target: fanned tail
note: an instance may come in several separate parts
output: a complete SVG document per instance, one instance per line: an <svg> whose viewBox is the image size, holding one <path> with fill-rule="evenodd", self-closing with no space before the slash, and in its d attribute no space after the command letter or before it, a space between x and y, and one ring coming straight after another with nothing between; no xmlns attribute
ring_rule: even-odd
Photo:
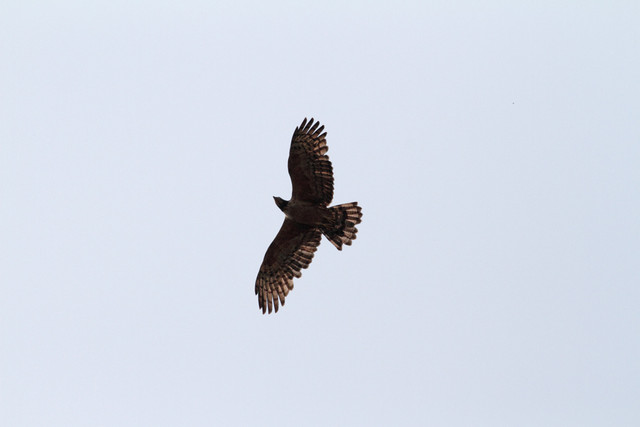
<svg viewBox="0 0 640 427"><path fill-rule="evenodd" d="M355 202L339 205L329 208L330 216L330 225L322 228L322 232L326 237L338 250L342 250L342 245L351 245L356 238L357 229L355 225L361 223L362 213L361 207Z"/></svg>

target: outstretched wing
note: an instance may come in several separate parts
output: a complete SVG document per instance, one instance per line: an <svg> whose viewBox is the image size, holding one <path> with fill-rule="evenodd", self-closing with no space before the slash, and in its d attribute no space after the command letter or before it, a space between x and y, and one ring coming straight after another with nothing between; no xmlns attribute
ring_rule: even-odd
<svg viewBox="0 0 640 427"><path fill-rule="evenodd" d="M288 163L288 168L292 183L292 200L306 201L327 206L332 200L334 187L332 165L327 155L328 147L326 143L326 132L322 133L324 126L319 126L319 122L314 122L313 118L307 123L306 117L302 123L295 131L292 138Z"/></svg>
<svg viewBox="0 0 640 427"><path fill-rule="evenodd" d="M284 305L286 296L293 287L293 277L301 277L301 270L308 267L321 240L321 231L317 228L294 222L286 218L280 230L267 250L256 280L255 292L258 296L259 306L265 314L267 307L270 314L274 308L277 313L279 306L279 302Z"/></svg>

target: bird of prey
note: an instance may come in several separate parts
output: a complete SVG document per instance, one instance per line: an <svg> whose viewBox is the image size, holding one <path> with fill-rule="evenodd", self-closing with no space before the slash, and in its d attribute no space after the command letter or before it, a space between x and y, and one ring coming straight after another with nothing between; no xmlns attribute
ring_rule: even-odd
<svg viewBox="0 0 640 427"><path fill-rule="evenodd" d="M280 304L284 305L286 296L293 287L293 277L301 277L301 270L309 266L323 234L338 250L342 250L342 245L350 245L356 237L357 230L355 225L360 223L362 218L361 207L355 202L328 207L332 200L334 187L332 165L327 155L326 132L313 118L309 121L305 118L299 127L295 129L291 143L288 164L288 169L292 184L292 195L289 201L274 196L275 203L285 214L284 222L274 240L268 248L256 279L255 292L258 297L258 304L263 313L277 311Z"/></svg>

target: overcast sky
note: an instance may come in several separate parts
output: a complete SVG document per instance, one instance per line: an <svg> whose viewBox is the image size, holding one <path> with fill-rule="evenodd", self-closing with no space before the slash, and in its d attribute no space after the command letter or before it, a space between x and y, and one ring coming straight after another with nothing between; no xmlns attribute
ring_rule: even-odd
<svg viewBox="0 0 640 427"><path fill-rule="evenodd" d="M640 7L637 1L551 2L406 2L20 1L3 1L0 11L0 418L6 426L420 425L451 426L635 426L640 424ZM356 242L339 253L326 239L278 314L261 315L253 287L264 254L284 219L271 196L291 196L286 164L291 134L306 116L325 124L335 179L335 203L360 202L364 216Z"/></svg>

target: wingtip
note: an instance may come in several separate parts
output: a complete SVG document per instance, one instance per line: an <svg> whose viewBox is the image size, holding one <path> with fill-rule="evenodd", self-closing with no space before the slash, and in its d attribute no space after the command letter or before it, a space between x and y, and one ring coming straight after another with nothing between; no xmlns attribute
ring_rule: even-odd
<svg viewBox="0 0 640 427"><path fill-rule="evenodd" d="M300 127L303 128L312 126L315 122L317 122L314 118L314 117L309 118L305 117Z"/></svg>

